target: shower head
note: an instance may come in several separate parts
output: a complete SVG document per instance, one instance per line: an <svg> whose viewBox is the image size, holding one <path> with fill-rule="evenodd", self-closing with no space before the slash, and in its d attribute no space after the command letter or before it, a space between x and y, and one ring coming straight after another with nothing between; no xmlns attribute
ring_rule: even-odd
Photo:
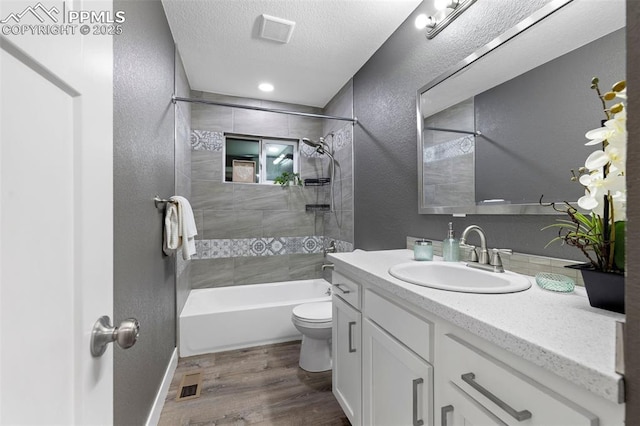
<svg viewBox="0 0 640 426"><path fill-rule="evenodd" d="M302 142L303 142L309 146L310 146L314 148L322 147L322 145L318 142L313 141L308 138L302 138Z"/></svg>
<svg viewBox="0 0 640 426"><path fill-rule="evenodd" d="M328 153L326 149L330 147L328 145L324 140L324 138L320 137L318 141L312 141L311 139L307 138L302 138L302 142L303 142L307 145L315 149L319 154L323 154Z"/></svg>

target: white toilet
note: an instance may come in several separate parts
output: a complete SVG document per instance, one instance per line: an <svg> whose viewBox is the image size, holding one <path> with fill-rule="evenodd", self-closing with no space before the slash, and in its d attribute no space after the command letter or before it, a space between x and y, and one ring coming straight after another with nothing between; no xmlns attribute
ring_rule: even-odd
<svg viewBox="0 0 640 426"><path fill-rule="evenodd" d="M292 317L293 325L303 334L300 356L299 366L303 369L310 372L319 372L331 370L332 366L331 349L332 321L332 301L301 304L293 308Z"/></svg>

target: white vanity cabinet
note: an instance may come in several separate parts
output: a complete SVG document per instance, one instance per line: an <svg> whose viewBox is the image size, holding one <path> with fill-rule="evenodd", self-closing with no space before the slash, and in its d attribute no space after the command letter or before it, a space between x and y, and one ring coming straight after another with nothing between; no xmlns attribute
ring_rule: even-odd
<svg viewBox="0 0 640 426"><path fill-rule="evenodd" d="M426 361L430 358L431 346L432 324L404 310L400 307L375 293L367 290L364 299L363 342L363 424L368 425L433 425L433 367Z"/></svg>
<svg viewBox="0 0 640 426"><path fill-rule="evenodd" d="M528 426L624 426L623 383L615 372L613 362L610 369L600 366L600 351L603 345L614 344L614 321L595 312L584 311L579 293L571 299L551 299L552 295L537 288L507 296L455 294L401 284L387 273L390 266L405 261L412 253L381 251L334 255L337 271L334 282L340 284L334 291L334 362L333 381L334 393L353 425L380 426L420 425L427 426L511 425ZM536 313L552 301L561 309L566 300L565 311L590 325L583 329L572 316L557 315L559 327L570 323L573 330L589 342L581 352L574 349L575 339L559 338L566 329L551 327L557 323L547 322L548 328L535 327L528 321L537 319ZM511 309L503 309L504 299L509 299Z"/></svg>
<svg viewBox="0 0 640 426"><path fill-rule="evenodd" d="M361 334L362 326L360 308L360 296L359 285L339 274L334 271L333 278L333 317L332 340L332 352L333 364L332 369L333 393L350 422L352 426L361 426L362 400L361 394L362 384L362 345Z"/></svg>

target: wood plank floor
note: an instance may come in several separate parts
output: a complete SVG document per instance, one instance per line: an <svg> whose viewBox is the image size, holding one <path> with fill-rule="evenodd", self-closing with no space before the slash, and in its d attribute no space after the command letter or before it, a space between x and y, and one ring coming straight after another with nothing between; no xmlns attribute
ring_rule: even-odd
<svg viewBox="0 0 640 426"><path fill-rule="evenodd" d="M184 358L180 359L163 408L159 426L194 425L350 425L331 391L331 371L319 373L310 373L298 368L300 345L298 341ZM183 374L202 371L203 379L200 398L177 402L176 397Z"/></svg>

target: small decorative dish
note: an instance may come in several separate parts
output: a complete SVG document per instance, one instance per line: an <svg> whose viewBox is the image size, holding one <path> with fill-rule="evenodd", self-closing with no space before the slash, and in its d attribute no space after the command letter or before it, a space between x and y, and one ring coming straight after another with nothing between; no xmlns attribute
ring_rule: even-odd
<svg viewBox="0 0 640 426"><path fill-rule="evenodd" d="M574 280L564 275L560 274L550 273L545 272L541 272L536 274L535 279L538 286L546 290L558 292L562 292L566 293L574 291L575 284Z"/></svg>

